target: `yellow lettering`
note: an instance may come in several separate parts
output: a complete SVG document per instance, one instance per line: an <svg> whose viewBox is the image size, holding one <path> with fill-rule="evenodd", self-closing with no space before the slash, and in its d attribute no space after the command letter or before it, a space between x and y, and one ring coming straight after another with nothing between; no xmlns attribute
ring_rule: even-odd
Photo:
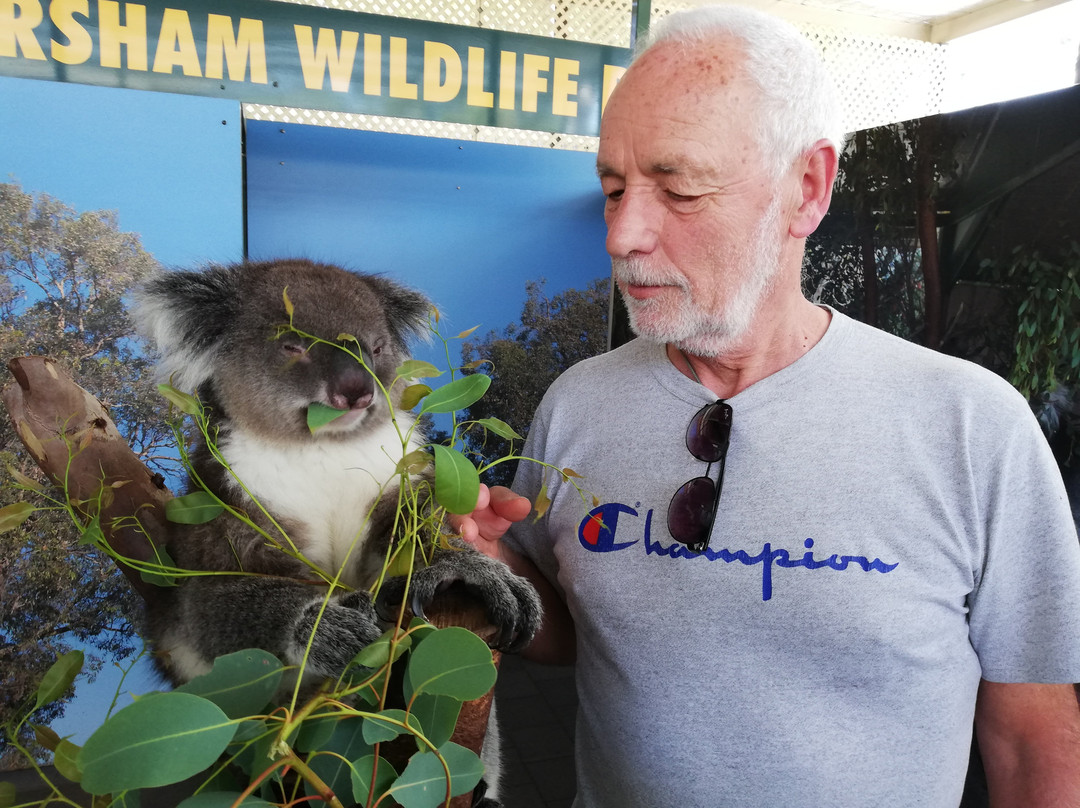
<svg viewBox="0 0 1080 808"><path fill-rule="evenodd" d="M402 37L390 37L389 78L389 95L394 98L411 99L418 99L418 86L414 83L407 82L407 40Z"/></svg>
<svg viewBox="0 0 1080 808"><path fill-rule="evenodd" d="M122 68L120 52L121 44L127 48L127 66L129 70L148 70L146 15L146 7L138 4L125 3L125 24L120 24L120 3L115 0L98 0L100 62L103 67Z"/></svg>
<svg viewBox="0 0 1080 808"><path fill-rule="evenodd" d="M54 25L67 39L68 44L63 44L51 39L51 55L57 62L70 65L86 63L91 57L93 50L93 41L88 31L74 18L76 14L89 19L89 0L53 0L49 9L49 16Z"/></svg>
<svg viewBox="0 0 1080 808"><path fill-rule="evenodd" d="M180 66L185 76L202 77L198 54L187 11L179 9L164 8L152 71L160 73L172 73L175 66Z"/></svg>
<svg viewBox="0 0 1080 808"><path fill-rule="evenodd" d="M539 94L547 91L548 81L539 74L549 71L549 57L525 53L523 57L522 82L522 101L521 110L531 112L536 112L538 108L538 98Z"/></svg>
<svg viewBox="0 0 1080 808"><path fill-rule="evenodd" d="M570 78L579 75L580 65L578 61L569 59L555 58L553 65L552 110L553 114L573 117L577 115L577 102L569 100L571 95L576 95L578 90L578 82Z"/></svg>
<svg viewBox="0 0 1080 808"><path fill-rule="evenodd" d="M424 101L445 102L454 99L460 91L462 80L462 67L460 57L452 47L444 43L433 41L425 41L423 75Z"/></svg>
<svg viewBox="0 0 1080 808"><path fill-rule="evenodd" d="M308 89L323 90L324 75L329 71L331 88L335 92L348 92L357 48L359 43L359 32L342 31L340 52L337 44L336 35L333 29L320 28L317 46L313 42L312 29L308 26L294 25L294 28L305 85Z"/></svg>
<svg viewBox="0 0 1080 808"><path fill-rule="evenodd" d="M516 98L516 53L508 51L502 51L500 55L499 106L500 110L514 110Z"/></svg>
<svg viewBox="0 0 1080 808"><path fill-rule="evenodd" d="M605 64L603 69L601 113L602 113L612 92L619 80L626 71L625 67L610 65Z"/></svg>
<svg viewBox="0 0 1080 808"><path fill-rule="evenodd" d="M0 56L16 58L20 49L25 58L46 61L44 52L33 31L43 21L43 8L36 0L15 1L13 2L0 2Z"/></svg>
<svg viewBox="0 0 1080 808"><path fill-rule="evenodd" d="M230 81L244 81L250 59L251 83L268 84L265 47L262 21L257 19L241 18L235 36L231 16L208 14L205 77L219 79L223 78L223 62L227 62Z"/></svg>
<svg viewBox="0 0 1080 808"><path fill-rule="evenodd" d="M494 104L494 93L484 90L485 66L485 49L471 45L468 49L467 64L467 88L466 101L467 105L472 106L492 108Z"/></svg>
<svg viewBox="0 0 1080 808"><path fill-rule="evenodd" d="M382 59L381 36L376 34L364 33L364 95L381 96L382 74Z"/></svg>

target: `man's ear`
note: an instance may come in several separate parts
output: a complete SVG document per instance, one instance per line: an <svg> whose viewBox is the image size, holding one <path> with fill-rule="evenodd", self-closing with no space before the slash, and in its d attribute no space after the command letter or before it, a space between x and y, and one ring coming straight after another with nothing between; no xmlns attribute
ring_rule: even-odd
<svg viewBox="0 0 1080 808"><path fill-rule="evenodd" d="M802 239L814 232L826 214L831 200L833 184L838 171L838 157L835 147L829 140L821 139L803 154L803 158L798 164L803 170L800 178L798 206L793 213L788 231L792 237Z"/></svg>

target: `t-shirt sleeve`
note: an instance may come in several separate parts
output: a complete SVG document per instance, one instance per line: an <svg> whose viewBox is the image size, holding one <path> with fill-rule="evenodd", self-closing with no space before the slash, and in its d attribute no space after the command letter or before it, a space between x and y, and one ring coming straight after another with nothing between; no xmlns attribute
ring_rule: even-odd
<svg viewBox="0 0 1080 808"><path fill-rule="evenodd" d="M969 598L969 628L971 641L981 663L983 679L998 682L1070 683L1080 681L1080 545L1061 476L1047 444L1032 417L1018 418L1011 434L998 453L998 462L985 488L986 545L982 569L976 571L975 587Z"/></svg>

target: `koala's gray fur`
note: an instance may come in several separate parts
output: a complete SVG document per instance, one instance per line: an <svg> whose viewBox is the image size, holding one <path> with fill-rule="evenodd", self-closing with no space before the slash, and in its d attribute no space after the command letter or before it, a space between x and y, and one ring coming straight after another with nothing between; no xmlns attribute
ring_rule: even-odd
<svg viewBox="0 0 1080 808"><path fill-rule="evenodd" d="M214 266L201 271L159 273L138 291L134 313L140 329L159 350L161 374L179 389L197 392L209 411L218 449L238 479L311 561L332 575L343 566L341 581L354 591L334 597L322 616L306 663L308 677L336 677L357 652L380 635L385 625L367 592L383 562L397 500L396 488L380 493L379 486L392 479L403 450L384 398L368 372L348 354L332 346L308 344L279 328L288 322L283 290L293 303L295 328L335 343L345 334L357 338L365 362L388 389L408 350L407 341L425 331L430 304L422 295L379 276L350 273L338 267L299 260ZM167 548L179 567L192 570L257 573L253 575L195 576L168 590L148 614L148 631L159 670L176 685L209 670L216 656L251 647L266 649L291 666L301 662L326 592L308 566L280 551L238 520L223 516L203 526L173 525ZM531 586L504 566L463 545L461 549L436 551L434 564L416 570L410 590L420 608L441 588L458 582L480 599L499 632L498 647L512 651L529 642L540 621L539 599ZM193 470L207 487L276 537L279 531L201 441L192 454ZM306 423L306 408L315 401L350 412L312 434ZM400 582L389 581L379 596L400 597ZM406 431L413 416L397 410L398 427Z"/></svg>

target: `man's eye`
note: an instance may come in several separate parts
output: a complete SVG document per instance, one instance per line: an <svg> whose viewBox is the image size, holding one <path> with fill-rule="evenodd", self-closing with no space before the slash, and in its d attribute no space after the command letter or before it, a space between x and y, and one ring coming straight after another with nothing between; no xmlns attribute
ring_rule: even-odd
<svg viewBox="0 0 1080 808"><path fill-rule="evenodd" d="M693 202L701 197L697 195L680 194L673 191L666 191L668 198L675 202Z"/></svg>
<svg viewBox="0 0 1080 808"><path fill-rule="evenodd" d="M617 189L611 191L606 194L607 199L614 201L620 200L623 194L623 189Z"/></svg>

